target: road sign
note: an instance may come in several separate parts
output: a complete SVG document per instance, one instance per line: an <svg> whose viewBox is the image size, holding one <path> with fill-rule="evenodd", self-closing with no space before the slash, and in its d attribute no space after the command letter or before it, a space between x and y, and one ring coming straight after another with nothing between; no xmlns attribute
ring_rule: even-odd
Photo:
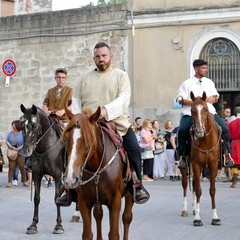
<svg viewBox="0 0 240 240"><path fill-rule="evenodd" d="M16 65L14 61L10 59L9 59L5 61L4 62L2 66L2 70L5 75L6 76L8 77L13 76L16 71Z"/></svg>

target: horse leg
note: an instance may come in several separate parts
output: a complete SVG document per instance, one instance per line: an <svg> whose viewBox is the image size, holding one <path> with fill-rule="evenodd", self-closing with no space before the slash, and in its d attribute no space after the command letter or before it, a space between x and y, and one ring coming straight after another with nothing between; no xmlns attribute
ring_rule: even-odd
<svg viewBox="0 0 240 240"><path fill-rule="evenodd" d="M54 228L53 233L56 234L62 234L64 231L63 227L61 223L62 223L61 212L60 206L56 204L56 199L61 188L61 176L57 177L54 177L55 185L55 197L54 197L56 208L57 206L57 216L56 221L57 223Z"/></svg>
<svg viewBox="0 0 240 240"><path fill-rule="evenodd" d="M34 181L34 211L33 220L31 224L27 229L26 233L29 234L34 234L38 233L37 228L37 224L39 220L39 208L40 198L41 184L41 180L42 176L38 177L40 178L35 178ZM35 175L34 173L33 176ZM36 174L37 176L37 173Z"/></svg>
<svg viewBox="0 0 240 240"><path fill-rule="evenodd" d="M201 185L200 187L200 182L201 168L199 166L193 165L194 181L194 188L196 196L196 202L195 215L193 223L194 226L201 226L203 225L200 214L200 199L202 192Z"/></svg>
<svg viewBox="0 0 240 240"><path fill-rule="evenodd" d="M110 218L110 230L108 236L110 240L119 240L119 216L121 208L121 192L117 193L116 194L112 200L112 202L110 206L108 206L109 210Z"/></svg>
<svg viewBox="0 0 240 240"><path fill-rule="evenodd" d="M214 169L211 169L210 174L210 185L209 192L211 197L212 209L212 220L211 224L214 225L221 225L221 221L218 216L217 213L217 211L215 203L215 195L216 191L215 184L215 179L217 175L217 172L218 170L216 166Z"/></svg>
<svg viewBox="0 0 240 240"><path fill-rule="evenodd" d="M103 239L102 236L102 224L103 212L102 205L95 205L94 207L93 214L96 221L97 233L97 240L101 240Z"/></svg>
<svg viewBox="0 0 240 240"><path fill-rule="evenodd" d="M134 204L133 199L132 201L132 196L131 194L127 194L125 197L125 206L124 211L122 217L122 219L124 227L124 233L123 240L128 240L129 232L129 228L132 221L133 214L132 213L132 208Z"/></svg>
<svg viewBox="0 0 240 240"><path fill-rule="evenodd" d="M187 201L187 186L188 182L187 175L187 169L181 168L180 171L181 171L182 179L183 196L183 204L182 209L181 216L186 217L188 216Z"/></svg>
<svg viewBox="0 0 240 240"><path fill-rule="evenodd" d="M192 203L193 215L195 215L196 207L196 198L195 187L195 183L194 178L193 176L192 185Z"/></svg>

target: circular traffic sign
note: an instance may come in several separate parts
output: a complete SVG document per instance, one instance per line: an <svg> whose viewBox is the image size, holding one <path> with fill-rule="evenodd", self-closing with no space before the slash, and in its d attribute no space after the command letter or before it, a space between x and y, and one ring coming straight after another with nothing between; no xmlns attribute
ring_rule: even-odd
<svg viewBox="0 0 240 240"><path fill-rule="evenodd" d="M9 77L14 75L16 71L16 65L14 61L10 59L9 59L5 61L4 62L2 65L2 70L6 77L7 76Z"/></svg>

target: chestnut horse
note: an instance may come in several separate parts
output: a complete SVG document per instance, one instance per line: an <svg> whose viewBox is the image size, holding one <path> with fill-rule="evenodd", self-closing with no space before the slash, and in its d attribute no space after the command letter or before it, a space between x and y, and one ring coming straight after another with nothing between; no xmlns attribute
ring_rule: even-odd
<svg viewBox="0 0 240 240"><path fill-rule="evenodd" d="M101 223L103 215L102 205L107 205L109 212L109 218L110 230L108 236L111 240L119 240L119 219L121 207L121 198L125 195L125 207L122 217L124 228L124 240L128 240L129 227L132 220L132 208L134 203L132 196L125 186L129 183L126 179L127 165L123 160L120 153L121 140L116 146L104 129L99 123L100 111L100 106L95 113L91 115L88 111L74 115L65 110L70 120L62 135L63 139L66 139L67 145L68 165L63 179L65 187L69 189L76 189L78 196L78 201L83 222L83 227L82 240L93 240L93 235L91 225L91 210L94 208L93 214L96 220L97 232L97 240L103 240L102 236Z"/></svg>
<svg viewBox="0 0 240 240"><path fill-rule="evenodd" d="M193 201L193 212L195 215L193 223L194 226L202 226L203 224L201 220L200 211L200 199L202 192L200 184L200 180L202 171L205 167L207 169L210 186L209 192L211 197L212 211L212 225L221 225L220 219L218 218L215 201L215 191L216 193L215 181L218 171L218 162L220 158L220 153L221 131L215 121L214 117L208 110L206 99L206 94L204 91L202 97L195 98L193 93L191 91L191 98L193 102L191 107L191 111L193 124L191 131L190 152L190 163L193 175L193 192L194 196ZM182 213L181 216L188 216L187 203L187 186L188 182L187 175L187 169L181 169L182 177L182 184L184 197Z"/></svg>

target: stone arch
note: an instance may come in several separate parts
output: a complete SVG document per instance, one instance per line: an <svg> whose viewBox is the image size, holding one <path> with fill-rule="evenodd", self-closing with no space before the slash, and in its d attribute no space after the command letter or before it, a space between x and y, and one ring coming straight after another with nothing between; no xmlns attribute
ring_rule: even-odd
<svg viewBox="0 0 240 240"><path fill-rule="evenodd" d="M215 38L225 38L231 40L237 47L240 51L240 37L238 36L234 33L228 30L218 29L217 29L207 33L198 39L195 43L192 49L190 56L189 63L190 63L189 68L189 76L193 76L194 75L194 71L192 67L192 62L195 60L193 59L199 58L199 56L202 50L206 43Z"/></svg>

